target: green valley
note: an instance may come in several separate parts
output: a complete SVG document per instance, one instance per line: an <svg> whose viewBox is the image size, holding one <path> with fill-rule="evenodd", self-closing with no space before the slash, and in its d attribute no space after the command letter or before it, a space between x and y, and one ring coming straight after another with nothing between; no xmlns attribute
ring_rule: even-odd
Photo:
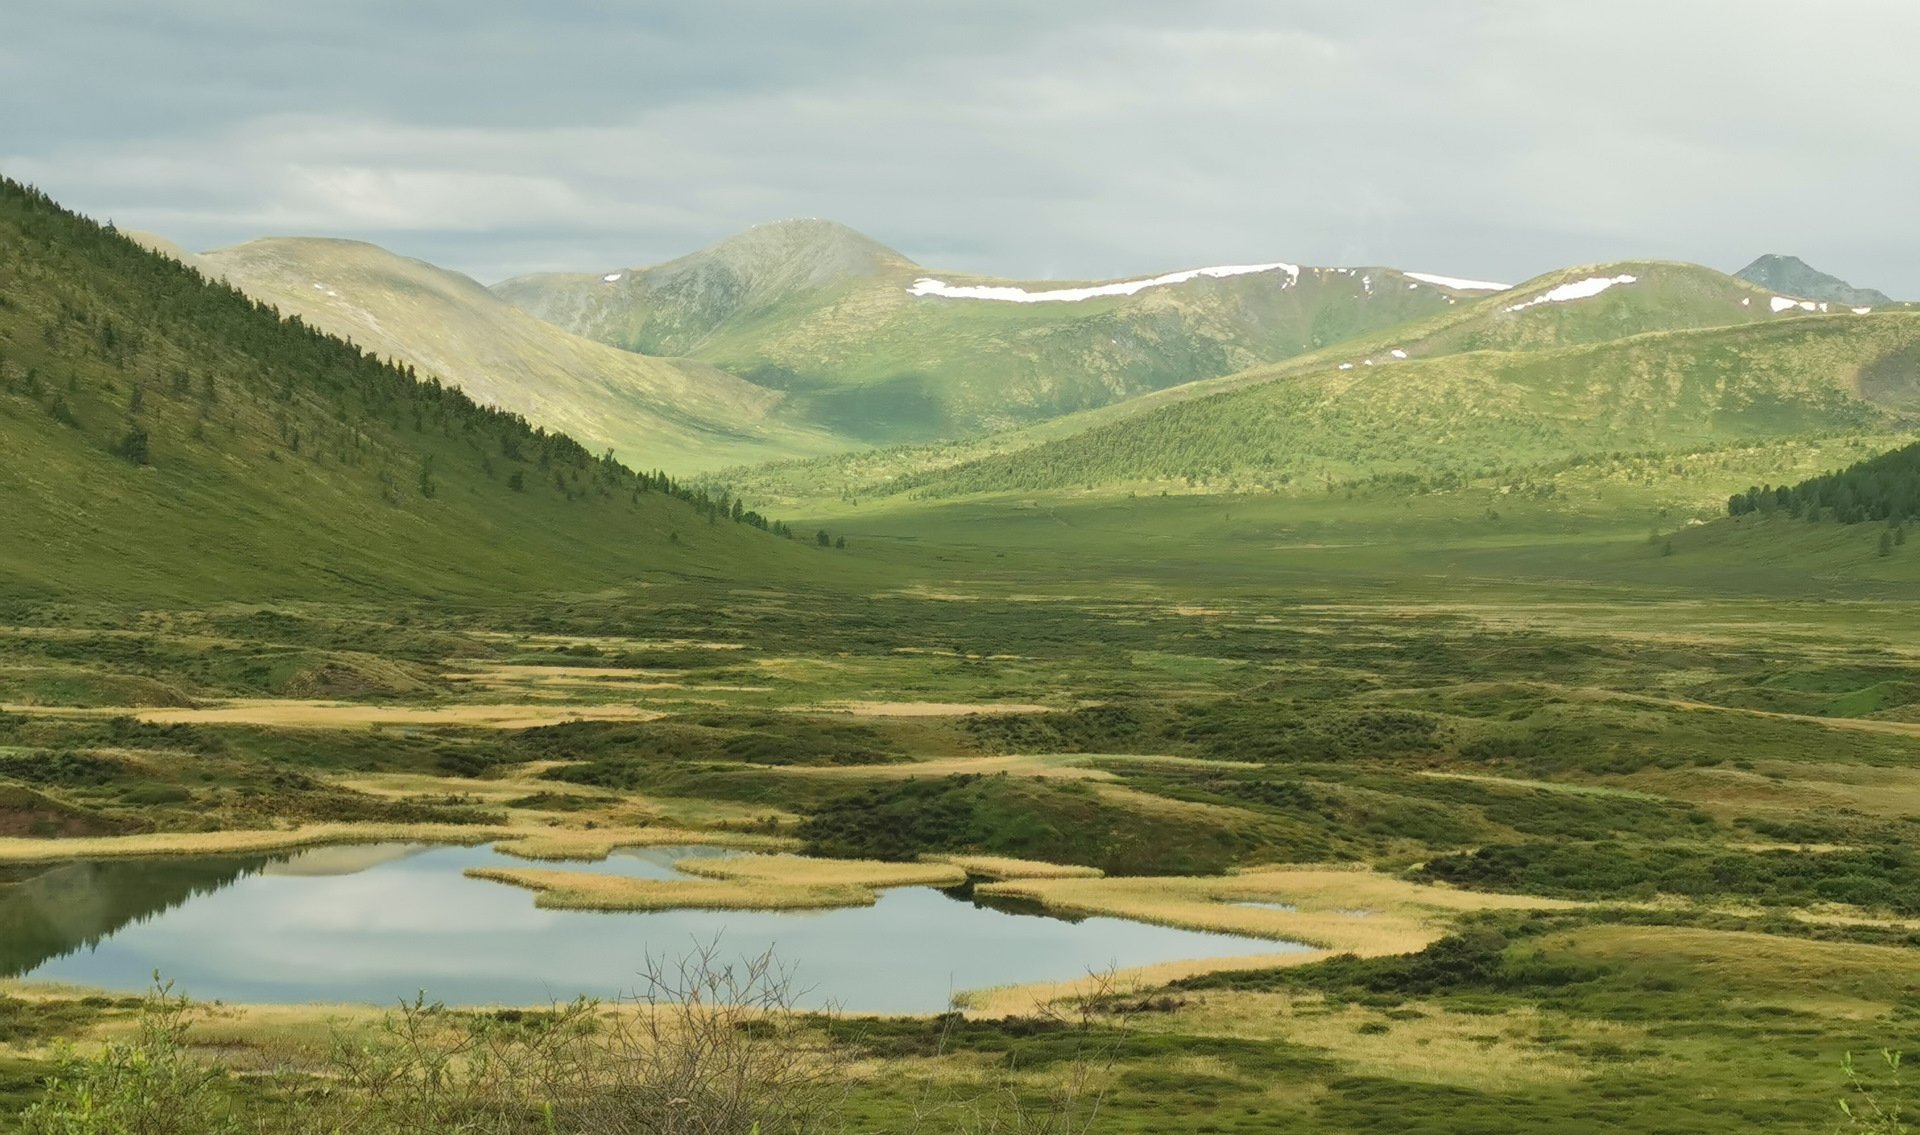
<svg viewBox="0 0 1920 1135"><path fill-rule="evenodd" d="M622 307L623 281L578 281L579 330L713 365L752 334L829 335L821 316L883 295L896 324L842 323L846 370L791 375L763 421L898 380L878 359L906 344L981 367L979 382L922 377L945 401L915 425L1030 423L1005 432L710 472L635 456L557 412L480 404L479 378L429 377L424 353L478 340L486 301L448 277L356 247L244 245L218 273L245 295L9 182L0 196L0 501L0 958L0 1131L604 1133L686 1116L685 1131L1426 1133L1819 1130L1849 1101L1905 1098L1871 1053L1913 1048L1920 768L1920 648L1913 627L1917 313L1774 311L1767 294L1701 269L1642 263L1567 270L1491 296L1387 273L1251 272L1055 304L908 296L919 269L839 230L761 233L748 248L628 284L685 302ZM1168 352L1121 382L1074 346L1160 312L1184 329L1210 304L1257 314L1206 367ZM319 308L256 301L305 277L307 291L422 293L394 348L326 334ZM911 972L935 948L1000 964L1037 940L1099 943L991 979ZM662 432L667 411L624 428L736 461L761 445ZM1006 385L992 362L1028 350L1039 386ZM835 1007L808 995L812 981L878 999ZM188 999L141 993L156 968ZM773 956L734 957L764 931Z"/></svg>

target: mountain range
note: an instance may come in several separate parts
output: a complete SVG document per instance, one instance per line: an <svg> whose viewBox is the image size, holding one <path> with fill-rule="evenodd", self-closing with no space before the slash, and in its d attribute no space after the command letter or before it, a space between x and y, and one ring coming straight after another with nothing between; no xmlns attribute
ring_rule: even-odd
<svg viewBox="0 0 1920 1135"><path fill-rule="evenodd" d="M107 532L156 524L165 509L139 507L151 488L203 502L194 516L151 537L227 548L241 516L279 515L313 539L354 549L337 567L318 555L239 557L233 571L393 580L400 568L377 549L424 538L441 542L480 577L500 566L476 541L515 547L555 578L718 557L771 565L788 553L753 529L692 523L732 501L817 514L832 500L929 499L1012 492L1298 490L1383 480L1431 489L1620 453L1687 455L1802 438L1898 437L1920 419L1920 311L1898 303L1851 304L1790 258L1765 258L1738 277L1679 262L1632 261L1567 268L1513 286L1384 268L1323 268L1272 262L1188 269L1111 281L1012 281L932 271L846 227L818 220L772 223L659 267L516 278L487 289L469 278L359 242L278 237L198 255L143 237L156 256L16 185L6 198L18 262L0 318L5 391L36 406L19 448L68 478L14 484L48 540L108 563ZM87 492L82 523L59 525L70 485L108 486ZM705 496L634 468L707 475ZM171 304L202 313L182 322L158 318Z"/></svg>

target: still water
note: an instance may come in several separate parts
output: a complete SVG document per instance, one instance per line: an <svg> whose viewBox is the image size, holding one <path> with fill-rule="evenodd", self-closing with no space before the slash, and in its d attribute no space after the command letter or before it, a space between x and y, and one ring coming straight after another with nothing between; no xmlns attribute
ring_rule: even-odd
<svg viewBox="0 0 1920 1135"><path fill-rule="evenodd" d="M384 844L316 849L281 857L78 862L18 874L0 892L0 974L128 991L143 990L156 969L193 998L239 1002L391 1002L420 993L449 1004L534 1004L581 995L612 997L632 994L646 956L676 958L712 942L729 962L771 950L792 976L801 1006L864 1012L940 1011L957 991L1007 984L1072 979L1091 971L1171 960L1287 951L1287 944L1103 918L1070 920L978 904L956 893L917 887L884 891L873 907L803 912L679 911L607 913L539 910L528 891L462 876L467 867L529 864L489 849ZM544 865L649 878L683 878L671 865L675 859L729 853L708 847L625 849L600 862Z"/></svg>

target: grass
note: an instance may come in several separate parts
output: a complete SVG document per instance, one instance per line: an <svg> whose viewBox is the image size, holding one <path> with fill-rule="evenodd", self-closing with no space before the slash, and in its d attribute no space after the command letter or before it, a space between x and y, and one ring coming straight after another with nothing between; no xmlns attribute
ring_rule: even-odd
<svg viewBox="0 0 1920 1135"><path fill-rule="evenodd" d="M449 825L323 824L278 831L224 831L147 834L55 840L15 838L0 839L0 863L34 863L84 859L135 857L198 857L287 850L332 844L399 841L462 844L475 844L513 835L512 829L491 829Z"/></svg>
<svg viewBox="0 0 1920 1135"><path fill-rule="evenodd" d="M1370 955L1415 953L1443 935L1459 913L1499 909L1557 908L1567 904L1560 900L1478 893L1418 884L1374 872L1306 867L1252 869L1223 877L1059 878L1019 878L979 885L975 893L1030 901L1063 913L1112 916L1185 928L1307 943L1324 951Z"/></svg>
<svg viewBox="0 0 1920 1135"><path fill-rule="evenodd" d="M466 871L467 876L537 890L536 904L545 908L609 911L638 911L674 909L759 910L820 909L872 905L881 889L899 886L956 886L966 882L966 872L957 866L942 864L903 864L871 861L827 860L787 855L767 855L713 860L684 860L675 864L680 871L714 881L654 880L547 870L476 868Z"/></svg>

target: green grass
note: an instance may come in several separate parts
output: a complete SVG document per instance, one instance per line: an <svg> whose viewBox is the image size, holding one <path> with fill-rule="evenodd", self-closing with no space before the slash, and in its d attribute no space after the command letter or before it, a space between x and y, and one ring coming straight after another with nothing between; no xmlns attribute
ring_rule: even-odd
<svg viewBox="0 0 1920 1135"><path fill-rule="evenodd" d="M0 239L9 272L0 289L0 428L9 456L0 478L10 515L0 543L0 576L12 604L40 596L157 599L507 594L538 578L544 587L598 586L655 571L783 573L817 552L708 516L566 437L495 412L275 315L10 184L0 200Z"/></svg>
<svg viewBox="0 0 1920 1135"><path fill-rule="evenodd" d="M477 401L518 413L551 429L564 430L597 452L610 446L629 465L682 472L844 449L849 442L794 420L774 393L699 362L637 355L585 339L525 314L466 277L352 241L275 238L190 257L189 263L290 315L463 390Z"/></svg>

